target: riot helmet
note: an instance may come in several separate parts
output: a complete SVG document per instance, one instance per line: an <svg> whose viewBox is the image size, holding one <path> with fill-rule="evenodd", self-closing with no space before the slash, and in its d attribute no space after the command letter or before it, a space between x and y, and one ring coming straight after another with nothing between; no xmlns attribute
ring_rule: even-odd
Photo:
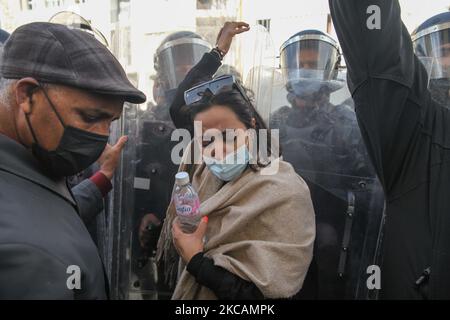
<svg viewBox="0 0 450 320"><path fill-rule="evenodd" d="M308 100L319 101L317 95L327 96L331 93L343 87L344 83L338 80L337 77L341 56L338 44L335 40L328 35L318 30L304 30L290 37L280 48L280 65L281 69L289 95L288 99L292 103L294 98L298 98Z"/></svg>
<svg viewBox="0 0 450 320"><path fill-rule="evenodd" d="M428 72L429 76L429 88L434 99L445 106L450 106L450 29L450 11L433 16L420 25L412 34L412 38L415 52L424 65Z"/></svg>
<svg viewBox="0 0 450 320"><path fill-rule="evenodd" d="M164 39L156 51L154 58L154 66L157 73L157 79L159 82L162 89L166 92L176 89L181 82L192 67L199 62L204 53L211 51L211 45L199 35L193 32L187 31L180 31L171 34Z"/></svg>

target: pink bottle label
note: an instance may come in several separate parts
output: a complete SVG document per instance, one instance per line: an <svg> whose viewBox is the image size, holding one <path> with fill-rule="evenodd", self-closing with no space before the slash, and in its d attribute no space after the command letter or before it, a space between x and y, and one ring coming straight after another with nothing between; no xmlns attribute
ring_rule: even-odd
<svg viewBox="0 0 450 320"><path fill-rule="evenodd" d="M200 205L199 199L197 197L195 200L191 198L187 199L186 198L177 199L180 201L176 201L176 208L177 214L185 216L194 216L198 214Z"/></svg>

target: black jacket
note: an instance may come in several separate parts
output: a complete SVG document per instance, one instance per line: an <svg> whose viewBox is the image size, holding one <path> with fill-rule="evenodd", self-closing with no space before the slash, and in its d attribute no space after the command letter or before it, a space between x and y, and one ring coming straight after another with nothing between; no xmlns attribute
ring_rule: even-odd
<svg viewBox="0 0 450 320"><path fill-rule="evenodd" d="M381 268L381 297L387 299L450 299L450 274L448 270L450 263L450 171L450 115L449 110L433 101L427 88L427 72L414 53L411 39L407 29L402 23L398 0L329 0L332 16L348 67L349 86L355 103L357 117L368 151L386 195L386 219L384 236L383 261ZM372 15L370 6L380 13L380 29L368 28L367 22ZM429 267L432 271L428 277L425 272L421 282L415 283Z"/></svg>
<svg viewBox="0 0 450 320"><path fill-rule="evenodd" d="M105 299L107 295L105 285L105 273L97 250L83 222L102 210L102 195L95 185L89 180L82 183L71 191L67 186L65 179L53 180L43 174L37 161L25 147L0 133L0 299ZM70 266L77 266L80 271L81 289L73 289L67 285L73 283L69 277L76 274Z"/></svg>

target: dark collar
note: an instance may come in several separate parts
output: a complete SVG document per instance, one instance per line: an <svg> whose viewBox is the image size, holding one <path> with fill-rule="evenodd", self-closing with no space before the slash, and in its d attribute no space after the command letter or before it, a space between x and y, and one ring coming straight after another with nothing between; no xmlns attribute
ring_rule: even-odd
<svg viewBox="0 0 450 320"><path fill-rule="evenodd" d="M10 138L0 133L0 170L5 171L37 184L57 194L75 206L76 204L67 186L65 178L58 179L54 179L45 175L41 167L30 151L22 145Z"/></svg>

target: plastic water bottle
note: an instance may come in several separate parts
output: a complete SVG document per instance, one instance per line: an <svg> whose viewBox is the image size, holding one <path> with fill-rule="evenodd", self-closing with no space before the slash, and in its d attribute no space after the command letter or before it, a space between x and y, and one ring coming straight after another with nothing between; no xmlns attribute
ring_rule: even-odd
<svg viewBox="0 0 450 320"><path fill-rule="evenodd" d="M182 230L186 233L194 233L201 219L201 215L199 210L200 204L198 195L193 187L190 182L189 176L187 172L178 172L175 177L175 187L173 197L174 202L179 222Z"/></svg>

